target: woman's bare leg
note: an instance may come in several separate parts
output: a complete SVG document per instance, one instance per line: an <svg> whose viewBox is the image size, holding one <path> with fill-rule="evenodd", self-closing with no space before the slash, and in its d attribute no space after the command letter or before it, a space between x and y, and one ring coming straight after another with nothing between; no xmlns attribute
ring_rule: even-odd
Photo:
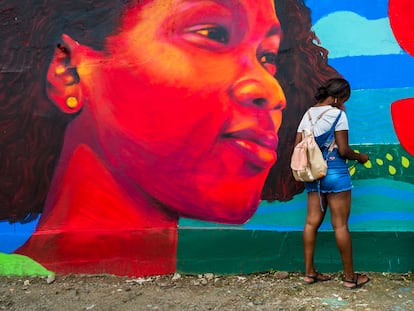
<svg viewBox="0 0 414 311"><path fill-rule="evenodd" d="M350 213L351 197L351 191L343 191L345 192L331 193L327 194L327 198L331 213L331 221L335 234L336 241L342 260L345 277L352 279L354 274L353 264L352 249L352 242L351 237L348 226L348 221Z"/></svg>
<svg viewBox="0 0 414 311"><path fill-rule="evenodd" d="M321 209L319 196L317 192L308 192L308 203L306 221L303 232L304 259L305 263L305 276L316 276L316 270L314 264L314 253L315 249L316 239L317 232L324 218L325 214ZM305 277L305 282L311 282L312 280ZM325 212L326 210L325 206L324 208ZM326 203L323 204L326 206Z"/></svg>
<svg viewBox="0 0 414 311"><path fill-rule="evenodd" d="M335 235L336 241L342 260L345 280L354 280L355 276L353 262L352 245L352 241L348 225L351 206L351 190L337 193L331 193L327 194L327 198L331 213L331 220ZM355 282L359 283L363 283L369 278L366 276L360 275ZM345 283L351 283L350 281Z"/></svg>

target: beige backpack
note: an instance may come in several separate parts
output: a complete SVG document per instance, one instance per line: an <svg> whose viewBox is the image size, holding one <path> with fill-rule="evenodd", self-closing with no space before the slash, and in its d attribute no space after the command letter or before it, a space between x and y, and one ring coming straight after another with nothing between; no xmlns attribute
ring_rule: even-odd
<svg viewBox="0 0 414 311"><path fill-rule="evenodd" d="M326 176L327 170L327 162L314 138L313 128L316 123L329 109L327 109L319 115L315 123L312 122L309 110L307 112L309 120L312 125L312 129L305 129L302 133L302 140L295 147L291 159L291 164L290 164L295 180L305 182L312 182ZM334 148L334 139L329 146L329 153Z"/></svg>

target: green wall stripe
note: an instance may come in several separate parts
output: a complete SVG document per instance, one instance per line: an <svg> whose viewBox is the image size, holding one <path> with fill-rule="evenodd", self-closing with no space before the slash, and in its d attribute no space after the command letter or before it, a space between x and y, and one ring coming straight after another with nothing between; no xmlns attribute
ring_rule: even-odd
<svg viewBox="0 0 414 311"><path fill-rule="evenodd" d="M189 274L198 274L210 272L220 274L246 274L271 270L284 271L303 271L302 238L302 233L298 231L285 232L250 230L218 229L202 229L180 228L179 233L179 241L177 259L177 272ZM352 232L354 255L354 263L356 271L387 272L401 273L414 271L414 232ZM315 261L318 270L325 272L336 272L342 270L341 260L336 246L333 232L319 232L318 237Z"/></svg>

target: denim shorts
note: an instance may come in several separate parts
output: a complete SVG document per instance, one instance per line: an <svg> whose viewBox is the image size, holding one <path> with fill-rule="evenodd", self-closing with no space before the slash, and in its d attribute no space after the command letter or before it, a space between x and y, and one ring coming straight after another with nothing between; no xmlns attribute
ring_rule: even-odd
<svg viewBox="0 0 414 311"><path fill-rule="evenodd" d="M305 182L305 189L309 192L318 192L319 190L318 185L320 181L320 193L340 192L350 190L353 188L349 171L345 160L337 153L335 148L334 151L328 155L328 166L327 175L318 181L310 182Z"/></svg>

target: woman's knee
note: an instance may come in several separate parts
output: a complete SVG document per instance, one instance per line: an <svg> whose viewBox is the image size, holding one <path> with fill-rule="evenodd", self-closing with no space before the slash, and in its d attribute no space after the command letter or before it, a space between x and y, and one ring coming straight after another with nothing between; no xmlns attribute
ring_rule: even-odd
<svg viewBox="0 0 414 311"><path fill-rule="evenodd" d="M323 221L323 214L318 214L320 215L307 215L305 223L305 227L308 226L309 228L318 229L322 223Z"/></svg>
<svg viewBox="0 0 414 311"><path fill-rule="evenodd" d="M347 222L343 222L337 223L332 222L332 227L335 233L336 232L349 232L349 228Z"/></svg>

